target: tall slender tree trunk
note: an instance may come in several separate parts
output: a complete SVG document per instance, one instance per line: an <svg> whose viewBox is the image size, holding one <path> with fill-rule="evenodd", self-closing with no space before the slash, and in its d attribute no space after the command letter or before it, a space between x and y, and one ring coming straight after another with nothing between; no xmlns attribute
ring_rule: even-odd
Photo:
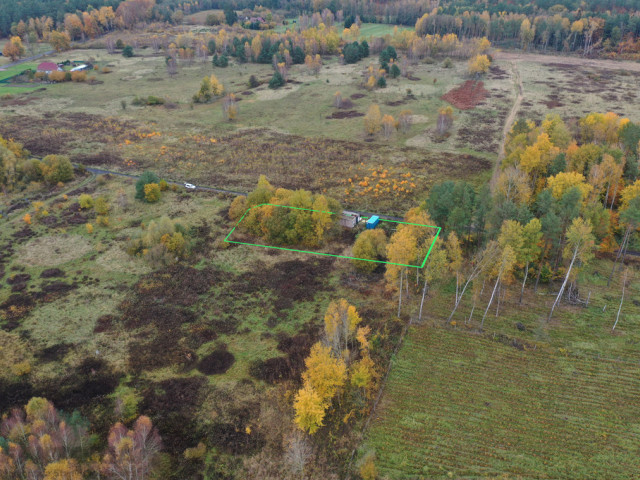
<svg viewBox="0 0 640 480"><path fill-rule="evenodd" d="M622 294L620 303L615 322L612 328L612 332L614 331L616 327L619 320L619 318L624 299L626 283L627 283L626 274L623 279L622 292Z"/></svg>
<svg viewBox="0 0 640 480"><path fill-rule="evenodd" d="M522 304L523 295L527 278L528 277L529 263L530 262L527 262L525 270L525 274L524 279L522 285L519 301L519 304Z"/></svg>
<svg viewBox="0 0 640 480"><path fill-rule="evenodd" d="M476 300L477 300L474 296L474 300L471 312L470 311L470 315L467 322L466 320L465 323L465 324L470 323L472 319L473 315L476 305ZM483 283L479 297L481 297L483 293L485 286L486 279L483 279Z"/></svg>
<svg viewBox="0 0 640 480"><path fill-rule="evenodd" d="M405 267L405 291L407 298L409 294L409 285L408 272Z"/></svg>
<svg viewBox="0 0 640 480"><path fill-rule="evenodd" d="M578 252L579 245L580 244L576 245L572 259L564 280L559 292L553 304L547 320L550 321L554 310L559 301L562 297L569 277Z"/></svg>
<svg viewBox="0 0 640 480"><path fill-rule="evenodd" d="M613 196L610 207L610 211L612 211L614 203L616 198L619 182L620 181L618 181L615 186Z"/></svg>
<svg viewBox="0 0 640 480"><path fill-rule="evenodd" d="M613 267L608 280L607 286L609 286L615 272L618 260L619 260L624 249L626 253L626 246L631 233L631 226L628 226L624 236L623 241L618 250L616 257L614 261ZM624 262L624 257L623 260Z"/></svg>
<svg viewBox="0 0 640 480"><path fill-rule="evenodd" d="M502 272L500 271L497 276L495 285L494 286L490 300L487 306L483 315L480 328L482 329L484 324L485 319L488 311L493 301L497 287L498 287L500 280L500 276Z"/></svg>
<svg viewBox="0 0 640 480"><path fill-rule="evenodd" d="M399 292L399 296L398 315L397 313L398 318L400 317L402 301L402 292L403 284L402 286L403 277L403 273L401 269L400 274L400 281Z"/></svg>
<svg viewBox="0 0 640 480"><path fill-rule="evenodd" d="M421 321L423 308L424 300L426 295L427 289L427 281L425 277L425 279L422 294L422 296L419 311L419 321Z"/></svg>

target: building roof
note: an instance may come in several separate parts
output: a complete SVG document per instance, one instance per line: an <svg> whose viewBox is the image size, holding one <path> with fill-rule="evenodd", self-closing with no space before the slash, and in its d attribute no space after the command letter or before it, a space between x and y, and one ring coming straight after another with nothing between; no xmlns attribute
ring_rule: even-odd
<svg viewBox="0 0 640 480"><path fill-rule="evenodd" d="M40 64L39 64L37 68L38 71L55 71L59 69L58 65L52 62L44 62Z"/></svg>

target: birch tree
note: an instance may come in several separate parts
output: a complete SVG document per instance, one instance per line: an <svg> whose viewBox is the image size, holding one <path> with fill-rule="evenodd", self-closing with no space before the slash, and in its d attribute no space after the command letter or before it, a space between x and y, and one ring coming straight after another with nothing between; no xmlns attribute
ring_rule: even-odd
<svg viewBox="0 0 640 480"><path fill-rule="evenodd" d="M618 323L620 315L624 300L626 287L627 287L631 279L631 272L629 268L625 268L622 278L622 290L621 299L615 322L612 328L612 332L614 331Z"/></svg>
<svg viewBox="0 0 640 480"><path fill-rule="evenodd" d="M511 245L507 244L502 247L498 243L499 255L496 262L491 266L491 271L492 276L495 276L495 282L490 299L483 315L480 327L482 329L488 311L493 302L497 290L501 283L507 282L513 273L513 269L516 263L516 253L514 249Z"/></svg>
<svg viewBox="0 0 640 480"><path fill-rule="evenodd" d="M590 222L584 220L580 217L574 219L567 231L566 237L565 256L571 255L571 260L561 287L549 313L547 321L550 321L555 309L562 297L576 261L577 260L584 264L588 262L593 256L593 249L595 241Z"/></svg>

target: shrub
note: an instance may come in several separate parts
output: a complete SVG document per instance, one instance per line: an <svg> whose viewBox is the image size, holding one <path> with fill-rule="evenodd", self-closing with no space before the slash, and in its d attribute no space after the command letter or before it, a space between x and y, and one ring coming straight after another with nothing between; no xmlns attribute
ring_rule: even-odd
<svg viewBox="0 0 640 480"><path fill-rule="evenodd" d="M96 218L96 223L101 226L108 227L109 225L109 219L107 216L103 215L98 215Z"/></svg>
<svg viewBox="0 0 640 480"><path fill-rule="evenodd" d="M97 198L95 202L94 207L95 210L98 215L107 215L110 209L110 207L105 197L102 196Z"/></svg>
<svg viewBox="0 0 640 480"><path fill-rule="evenodd" d="M377 86L380 88L385 88L387 85L386 80L383 76L379 77L379 78L377 82Z"/></svg>
<svg viewBox="0 0 640 480"><path fill-rule="evenodd" d="M115 47L118 49L123 49L125 45L122 39L117 39L116 44L115 42Z"/></svg>
<svg viewBox="0 0 640 480"><path fill-rule="evenodd" d="M101 69L101 73L106 74L110 73L113 71L108 67L106 66Z"/></svg>
<svg viewBox="0 0 640 480"><path fill-rule="evenodd" d="M168 190L169 187L167 182L165 181L167 180L162 179L158 184L160 188L161 191L165 191Z"/></svg>
<svg viewBox="0 0 640 480"><path fill-rule="evenodd" d="M134 56L133 46L128 45L123 48L122 55L127 58L130 58Z"/></svg>
<svg viewBox="0 0 640 480"><path fill-rule="evenodd" d="M31 225L32 222L31 215L28 213L24 215L23 220L25 224L30 225Z"/></svg>
<svg viewBox="0 0 640 480"><path fill-rule="evenodd" d="M11 370L14 375L19 376L23 376L29 374L31 371L31 364L27 361L22 361L11 366Z"/></svg>
<svg viewBox="0 0 640 480"><path fill-rule="evenodd" d="M158 183L160 179L158 177L155 173L149 171L145 171L140 177L136 183L136 193L135 198L139 200L144 200L145 196L145 191L144 189L145 185L152 183Z"/></svg>
<svg viewBox="0 0 640 480"><path fill-rule="evenodd" d="M271 79L269 83L269 88L276 89L281 87L285 85L285 81L283 77L280 73L280 72L276 71Z"/></svg>
<svg viewBox="0 0 640 480"><path fill-rule="evenodd" d="M138 97L136 96L131 102L132 105L139 106L154 106L161 105L165 104L165 99L160 97L153 96L143 97Z"/></svg>
<svg viewBox="0 0 640 480"><path fill-rule="evenodd" d="M92 224L91 223L87 223L86 226L86 230L88 234L92 234L94 229Z"/></svg>
<svg viewBox="0 0 640 480"><path fill-rule="evenodd" d="M85 82L87 78L87 76L86 72L82 71L71 72L71 78L73 82Z"/></svg>
<svg viewBox="0 0 640 480"><path fill-rule="evenodd" d="M53 185L62 182L68 182L74 178L74 172L72 164L67 156L59 155L47 155L42 162L42 170L44 178L48 183Z"/></svg>
<svg viewBox="0 0 640 480"><path fill-rule="evenodd" d="M81 194L79 198L79 203L81 208L84 209L89 209L93 207L94 205L94 201L91 195L87 194Z"/></svg>
<svg viewBox="0 0 640 480"><path fill-rule="evenodd" d="M386 251L387 240L385 232L380 229L375 229L371 230L366 230L357 236L352 252L354 257L371 260L378 260L384 258ZM353 265L359 270L368 273L372 272L378 267L378 263L362 260L352 260Z"/></svg>
<svg viewBox="0 0 640 480"><path fill-rule="evenodd" d="M64 82L66 77L65 72L59 71L52 71L48 76L49 81L54 82Z"/></svg>
<svg viewBox="0 0 640 480"><path fill-rule="evenodd" d="M249 79L248 84L249 88L257 88L260 84L260 83L256 77L255 75L251 75Z"/></svg>
<svg viewBox="0 0 640 480"><path fill-rule="evenodd" d="M443 67L446 68L452 68L453 66L453 61L450 59L452 58L447 57L443 62Z"/></svg>
<svg viewBox="0 0 640 480"><path fill-rule="evenodd" d="M154 203L160 200L161 193L159 185L156 183L149 183L144 186L144 195L145 201L149 203Z"/></svg>
<svg viewBox="0 0 640 480"><path fill-rule="evenodd" d="M392 78L397 78L399 75L400 77L401 72L399 68L395 62L391 67L389 73Z"/></svg>

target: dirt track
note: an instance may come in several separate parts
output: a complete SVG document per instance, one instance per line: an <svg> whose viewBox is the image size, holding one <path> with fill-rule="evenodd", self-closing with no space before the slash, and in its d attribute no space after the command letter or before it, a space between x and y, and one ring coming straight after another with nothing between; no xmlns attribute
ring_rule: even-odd
<svg viewBox="0 0 640 480"><path fill-rule="evenodd" d="M509 61L513 62L522 61L545 64L562 64L610 70L624 70L636 72L640 72L640 64L632 61L624 61L601 59L595 59L571 56L549 55L519 52L495 51L494 58L503 61Z"/></svg>
<svg viewBox="0 0 640 480"><path fill-rule="evenodd" d="M511 62L512 77L515 85L515 99L512 107L505 121L503 129L500 151L498 158L495 164L491 182L491 186L495 185L499 174L501 163L505 155L505 146L508 134L515 120L517 113L520 108L523 97L523 87L521 78L515 62Z"/></svg>

